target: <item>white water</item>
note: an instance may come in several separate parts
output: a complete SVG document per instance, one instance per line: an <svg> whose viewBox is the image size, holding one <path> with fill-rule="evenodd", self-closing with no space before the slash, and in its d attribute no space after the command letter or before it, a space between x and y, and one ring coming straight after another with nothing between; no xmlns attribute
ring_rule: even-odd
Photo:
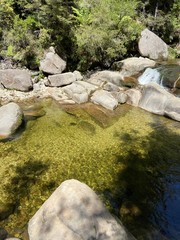
<svg viewBox="0 0 180 240"><path fill-rule="evenodd" d="M153 82L158 84L161 85L161 75L156 69L148 68L147 68L143 74L138 78L138 82L142 85L149 84L147 83Z"/></svg>

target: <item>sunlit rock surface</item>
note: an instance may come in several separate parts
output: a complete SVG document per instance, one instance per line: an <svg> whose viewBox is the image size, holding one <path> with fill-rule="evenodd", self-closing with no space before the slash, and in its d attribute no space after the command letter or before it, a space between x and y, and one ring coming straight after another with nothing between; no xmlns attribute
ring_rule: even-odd
<svg viewBox="0 0 180 240"><path fill-rule="evenodd" d="M8 103L8 104L1 107L0 108L0 137L7 137L15 132L17 128L21 125L23 118L23 113L20 107L15 103Z"/></svg>
<svg viewBox="0 0 180 240"><path fill-rule="evenodd" d="M112 83L118 86L121 86L121 81L123 80L123 76L120 72L116 71L103 70L105 71L100 71L91 75L89 79L87 80L88 82L98 86L102 86L104 84L108 82Z"/></svg>
<svg viewBox="0 0 180 240"><path fill-rule="evenodd" d="M46 73L53 74L57 74L61 73L65 70L66 66L66 62L59 56L55 53L55 51L53 47L50 47L47 53L45 54L44 59L43 58L40 62L40 70L41 70Z"/></svg>
<svg viewBox="0 0 180 240"><path fill-rule="evenodd" d="M57 74L51 75L48 77L49 83L50 86L54 87L58 87L68 85L74 82L75 80L76 82L76 76L75 74L71 72L66 72L68 73Z"/></svg>
<svg viewBox="0 0 180 240"><path fill-rule="evenodd" d="M151 59L155 60L159 59L162 60L166 60L168 57L168 47L166 43L164 41L151 31L146 28L141 32L141 36L138 45L140 54L145 57L149 57Z"/></svg>
<svg viewBox="0 0 180 240"><path fill-rule="evenodd" d="M128 90L125 92L128 97L127 96L127 100L126 102L131 105L134 106L136 106L137 107L139 103L141 97L141 93L140 90L136 89L132 89Z"/></svg>
<svg viewBox="0 0 180 240"><path fill-rule="evenodd" d="M115 62L112 67L114 70L118 70L124 76L130 76L138 74L144 70L145 69L149 67L154 67L156 64L156 62L147 58L139 57L131 57L118 62Z"/></svg>
<svg viewBox="0 0 180 240"><path fill-rule="evenodd" d="M175 120L180 121L180 98L176 97L169 93L164 89L157 84L155 83L150 83L145 86L142 94L142 98L140 99L139 106L144 109L148 111L156 114L169 116L171 118Z"/></svg>
<svg viewBox="0 0 180 240"><path fill-rule="evenodd" d="M32 89L33 87L33 86L30 73L29 72L25 70L15 69L6 69L4 70L0 70L0 84L5 87L4 88L8 89L17 90L21 91L26 92Z"/></svg>
<svg viewBox="0 0 180 240"><path fill-rule="evenodd" d="M107 240L129 240L135 239L129 235L126 231L122 224L118 223L106 209L95 193L86 185L76 180L67 180L60 185L53 193L32 218L28 225L28 232L31 240L47 240L51 239L56 240L86 240L90 239Z"/></svg>
<svg viewBox="0 0 180 240"><path fill-rule="evenodd" d="M98 104L108 109L113 110L118 106L118 100L115 98L114 98L112 94L107 91L103 90L96 90L98 91L94 92L91 98L91 102L96 103L94 104Z"/></svg>

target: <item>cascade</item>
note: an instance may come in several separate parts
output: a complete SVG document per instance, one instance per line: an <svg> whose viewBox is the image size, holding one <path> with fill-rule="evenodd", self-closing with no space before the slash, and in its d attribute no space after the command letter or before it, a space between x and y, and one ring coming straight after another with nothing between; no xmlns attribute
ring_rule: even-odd
<svg viewBox="0 0 180 240"><path fill-rule="evenodd" d="M143 85L147 84L151 82L154 82L168 89L177 88L179 89L179 85L178 80L180 76L180 66L175 64L172 64L168 65L161 65L153 69L151 68L147 68L144 72L138 79L139 84Z"/></svg>
<svg viewBox="0 0 180 240"><path fill-rule="evenodd" d="M157 69L147 68L143 74L138 78L138 82L142 85L149 84L147 83L153 82L161 85L161 76Z"/></svg>

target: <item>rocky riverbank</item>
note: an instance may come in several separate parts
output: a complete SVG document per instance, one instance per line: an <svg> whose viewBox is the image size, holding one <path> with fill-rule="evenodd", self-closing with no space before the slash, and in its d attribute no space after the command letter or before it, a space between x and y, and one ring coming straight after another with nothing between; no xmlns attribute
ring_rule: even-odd
<svg viewBox="0 0 180 240"><path fill-rule="evenodd" d="M9 102L20 102L38 98L52 98L62 104L72 104L76 103L80 104L90 102L100 105L108 109L113 110L120 104L126 103L136 107L140 107L153 113L167 116L175 120L180 121L180 99L169 92L179 92L180 86L179 67L175 69L176 74L170 73L169 80L166 72L162 76L166 90L155 81L158 76L152 69L157 65L156 61L160 59L168 59L168 46L156 35L147 29L142 32L139 42L139 51L143 57L134 57L113 63L111 70L100 71L90 74L83 75L78 71L70 72L66 72L66 62L59 56L55 52L54 48L51 46L44 56L40 63L39 69L47 76L42 79L38 73L31 72L25 69L9 69L9 67L14 67L9 64L0 66L4 69L0 69L0 104L3 105ZM144 86L143 80L138 78L144 73L146 78ZM153 43L153 47L148 47ZM145 58L150 57L151 59Z"/></svg>
<svg viewBox="0 0 180 240"><path fill-rule="evenodd" d="M51 98L62 104L70 104L91 102L102 106L113 111L119 104L127 103L133 106L139 107L156 114L167 116L175 120L180 121L180 99L172 94L165 89L158 84L150 81L148 84L142 85L138 82L138 76L142 74L147 68L152 68L156 65L155 61L145 58L137 58L133 57L114 64L115 71L111 70L99 71L90 75L89 77L83 76L79 71L51 74L44 78L39 80L27 70L13 69L8 69L0 70L0 81L1 85L0 94L0 100L1 106L10 102L20 102L44 98ZM61 58L54 53L52 53L50 60L48 54L43 61L47 60L52 62L51 65L57 64L57 60L59 57L59 67L61 63ZM179 80L176 76L173 81L173 89L179 89ZM42 69L47 72L51 70L49 70L50 63L48 64L48 69Z"/></svg>

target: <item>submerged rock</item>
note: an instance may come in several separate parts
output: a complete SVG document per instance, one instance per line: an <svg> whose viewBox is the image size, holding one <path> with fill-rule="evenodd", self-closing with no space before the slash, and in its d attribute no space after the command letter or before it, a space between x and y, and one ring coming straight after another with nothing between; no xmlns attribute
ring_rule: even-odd
<svg viewBox="0 0 180 240"><path fill-rule="evenodd" d="M21 91L26 92L32 89L33 87L30 73L29 72L25 70L15 69L6 69L4 70L0 70L0 85L3 85L4 88L9 89L17 90Z"/></svg>
<svg viewBox="0 0 180 240"><path fill-rule="evenodd" d="M22 122L23 117L23 113L20 107L15 103L8 103L8 104L1 107L0 108L0 136L2 137L6 137L14 133L21 124Z"/></svg>
<svg viewBox="0 0 180 240"><path fill-rule="evenodd" d="M168 47L166 43L160 38L155 34L149 30L148 29L144 29L141 33L141 36L138 45L140 54L145 57L149 57L151 59L156 60L160 59L161 60L166 60L168 57Z"/></svg>
<svg viewBox="0 0 180 240"><path fill-rule="evenodd" d="M167 116L175 120L180 121L180 100L179 98L174 96L158 85L159 84L154 83L150 83L145 86L143 91L142 96L139 103L139 107L140 107L148 111L156 114L163 115Z"/></svg>
<svg viewBox="0 0 180 240"><path fill-rule="evenodd" d="M93 190L92 190L86 185L76 180L67 180L60 185L54 192L50 197L41 207L32 218L29 222L28 227L28 231L30 240L50 240L48 239L57 240L86 240L90 239L107 240L132 240L134 239L125 229L121 223L118 223L106 209Z"/></svg>

